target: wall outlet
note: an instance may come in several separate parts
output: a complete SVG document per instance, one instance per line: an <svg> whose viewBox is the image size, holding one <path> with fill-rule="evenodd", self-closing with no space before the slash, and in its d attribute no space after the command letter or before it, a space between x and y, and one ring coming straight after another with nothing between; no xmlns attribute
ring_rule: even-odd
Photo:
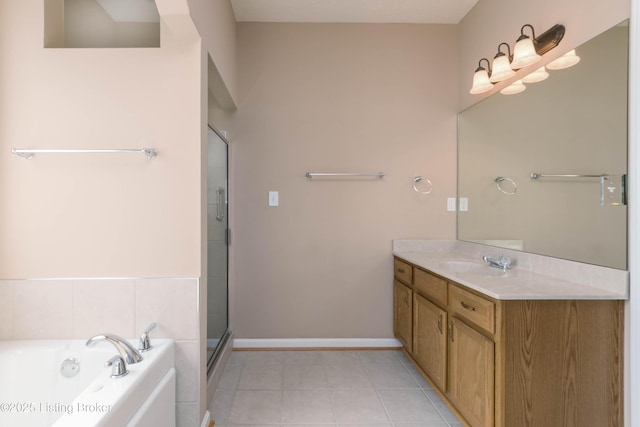
<svg viewBox="0 0 640 427"><path fill-rule="evenodd" d="M447 211L456 211L456 198L447 198Z"/></svg>
<svg viewBox="0 0 640 427"><path fill-rule="evenodd" d="M269 205L270 207L274 207L279 206L279 195L278 191L269 191Z"/></svg>
<svg viewBox="0 0 640 427"><path fill-rule="evenodd" d="M464 212L468 211L468 198L464 197L460 197L462 198L459 198L459 211Z"/></svg>

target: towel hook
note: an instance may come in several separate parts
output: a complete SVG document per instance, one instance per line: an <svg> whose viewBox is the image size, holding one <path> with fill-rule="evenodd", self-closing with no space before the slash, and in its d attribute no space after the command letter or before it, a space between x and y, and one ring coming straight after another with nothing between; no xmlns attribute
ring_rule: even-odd
<svg viewBox="0 0 640 427"><path fill-rule="evenodd" d="M427 178L421 177L423 176L415 176L413 180L413 189L417 192L421 194L427 194L431 193L433 187L432 186L432 182ZM423 181L425 181L428 185L428 190L422 191L418 189L418 184L422 182Z"/></svg>

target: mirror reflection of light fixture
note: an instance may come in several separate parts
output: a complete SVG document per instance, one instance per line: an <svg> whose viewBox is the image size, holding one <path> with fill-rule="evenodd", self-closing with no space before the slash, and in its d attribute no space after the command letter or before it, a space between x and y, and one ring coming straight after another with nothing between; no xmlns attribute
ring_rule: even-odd
<svg viewBox="0 0 640 427"><path fill-rule="evenodd" d="M498 47L498 51L493 60L492 73L489 80L493 83L496 83L509 78L515 75L515 71L511 67L510 61L511 55L510 47L507 43L503 42ZM507 46L508 55L500 50L503 45Z"/></svg>
<svg viewBox="0 0 640 427"><path fill-rule="evenodd" d="M514 49L513 61L511 63L511 67L514 69L519 69L533 64L539 61L541 57L536 51L534 44L535 34L533 26L526 24L521 27L521 35L517 40ZM524 34L524 29L527 27L531 28L533 39Z"/></svg>
<svg viewBox="0 0 640 427"><path fill-rule="evenodd" d="M508 95L517 94L522 92L526 90L526 86L523 84L522 80L517 80L510 85L504 88L500 91L501 94Z"/></svg>
<svg viewBox="0 0 640 427"><path fill-rule="evenodd" d="M549 77L549 73L546 70L545 66L542 66L536 70L531 73L527 75L521 79L523 83L534 83L542 81Z"/></svg>
<svg viewBox="0 0 640 427"><path fill-rule="evenodd" d="M489 75L491 74L491 70L489 62L487 58L483 58L478 62L478 67L475 72L473 78L473 83L472 87L470 91L471 94L478 94L486 92L492 89L494 85L490 82ZM482 61L484 61L488 64L486 69L481 65Z"/></svg>
<svg viewBox="0 0 640 427"><path fill-rule="evenodd" d="M552 61L546 65L547 69L552 70L559 70L571 67L571 66L575 65L580 61L580 57L576 55L575 48L562 56Z"/></svg>

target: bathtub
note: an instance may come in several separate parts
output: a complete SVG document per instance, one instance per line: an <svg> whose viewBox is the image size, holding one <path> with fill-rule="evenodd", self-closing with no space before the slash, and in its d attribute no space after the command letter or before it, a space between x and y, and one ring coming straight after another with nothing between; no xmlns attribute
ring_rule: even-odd
<svg viewBox="0 0 640 427"><path fill-rule="evenodd" d="M151 350L143 353L144 360L136 364L127 365L129 374L117 379L110 379L111 367L104 367L105 362L118 353L114 346L106 342L99 343L89 348L85 346L85 340L54 341L0 341L0 426L23 427L99 427L148 427L175 427L175 377L173 340L155 339ZM131 340L132 345L137 346L137 341Z"/></svg>

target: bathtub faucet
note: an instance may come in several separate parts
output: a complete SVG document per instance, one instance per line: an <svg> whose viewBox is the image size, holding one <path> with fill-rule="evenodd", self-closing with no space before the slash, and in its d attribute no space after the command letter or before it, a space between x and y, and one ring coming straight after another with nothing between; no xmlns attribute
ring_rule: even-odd
<svg viewBox="0 0 640 427"><path fill-rule="evenodd" d="M100 341L107 341L114 345L118 351L121 357L125 360L127 364L134 364L143 360L142 355L128 342L119 336L111 334L100 334L102 335L97 335L91 338L86 342L86 346L91 346Z"/></svg>

